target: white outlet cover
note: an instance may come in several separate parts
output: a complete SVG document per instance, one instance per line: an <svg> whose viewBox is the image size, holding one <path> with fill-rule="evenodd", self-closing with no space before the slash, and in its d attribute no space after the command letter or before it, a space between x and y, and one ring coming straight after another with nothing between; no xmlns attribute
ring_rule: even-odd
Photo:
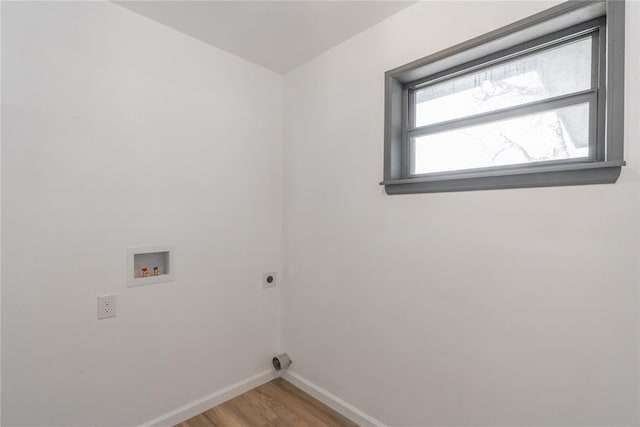
<svg viewBox="0 0 640 427"><path fill-rule="evenodd" d="M276 287L277 280L277 276L275 272L267 272L263 273L263 278L262 280L263 288L269 288ZM268 278L272 278L271 282Z"/></svg>
<svg viewBox="0 0 640 427"><path fill-rule="evenodd" d="M100 319L111 318L116 316L116 295L105 295L97 297L97 317L100 321Z"/></svg>

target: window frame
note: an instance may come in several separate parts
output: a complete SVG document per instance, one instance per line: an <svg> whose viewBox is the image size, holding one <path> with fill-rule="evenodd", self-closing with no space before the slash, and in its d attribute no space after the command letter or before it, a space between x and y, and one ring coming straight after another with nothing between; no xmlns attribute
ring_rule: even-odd
<svg viewBox="0 0 640 427"><path fill-rule="evenodd" d="M387 72L385 76L385 149L384 179L381 183L388 194L404 194L433 192L613 183L618 179L623 164L624 106L624 1L609 0L605 1L569 1L499 29ZM590 103L589 158L559 160L482 168L419 174L412 174L412 145L410 136L416 134L411 109L413 93L416 89L429 83L444 81L506 61L586 37L592 34L592 68L592 87L588 90L447 121L418 128L422 129L476 118L482 120L481 116L493 116L500 120L534 104L541 108L552 103L562 105L571 99L583 97Z"/></svg>

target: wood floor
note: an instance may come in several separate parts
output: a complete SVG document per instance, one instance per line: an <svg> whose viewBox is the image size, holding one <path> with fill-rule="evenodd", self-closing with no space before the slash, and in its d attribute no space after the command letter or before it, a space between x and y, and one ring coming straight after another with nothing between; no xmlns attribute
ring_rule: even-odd
<svg viewBox="0 0 640 427"><path fill-rule="evenodd" d="M281 378L277 378L188 420L178 425L178 427L255 427L259 426L272 427L314 427L318 426L337 427L351 427L357 425L303 391Z"/></svg>

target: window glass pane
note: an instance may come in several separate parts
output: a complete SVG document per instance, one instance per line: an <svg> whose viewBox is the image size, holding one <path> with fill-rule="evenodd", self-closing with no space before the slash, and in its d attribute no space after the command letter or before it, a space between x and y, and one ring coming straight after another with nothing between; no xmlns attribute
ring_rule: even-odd
<svg viewBox="0 0 640 427"><path fill-rule="evenodd" d="M414 162L412 173L417 174L527 163L568 159L585 158L589 156L589 103L576 105L529 115L414 138Z"/></svg>
<svg viewBox="0 0 640 427"><path fill-rule="evenodd" d="M586 90L591 88L591 58L592 40L590 36L585 38L509 61L420 89L415 92L415 126L418 127L540 100Z"/></svg>

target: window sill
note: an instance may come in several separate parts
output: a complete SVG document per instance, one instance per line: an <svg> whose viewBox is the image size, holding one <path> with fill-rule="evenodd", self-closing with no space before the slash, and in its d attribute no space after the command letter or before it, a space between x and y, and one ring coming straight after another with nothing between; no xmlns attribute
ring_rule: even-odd
<svg viewBox="0 0 640 427"><path fill-rule="evenodd" d="M384 186L388 195L401 194L442 192L537 187L577 185L615 183L620 175L621 167L625 165L625 161L610 161L606 162L576 163L541 166L528 166L511 168L499 170L467 171L434 174L405 179L386 181L379 183Z"/></svg>

